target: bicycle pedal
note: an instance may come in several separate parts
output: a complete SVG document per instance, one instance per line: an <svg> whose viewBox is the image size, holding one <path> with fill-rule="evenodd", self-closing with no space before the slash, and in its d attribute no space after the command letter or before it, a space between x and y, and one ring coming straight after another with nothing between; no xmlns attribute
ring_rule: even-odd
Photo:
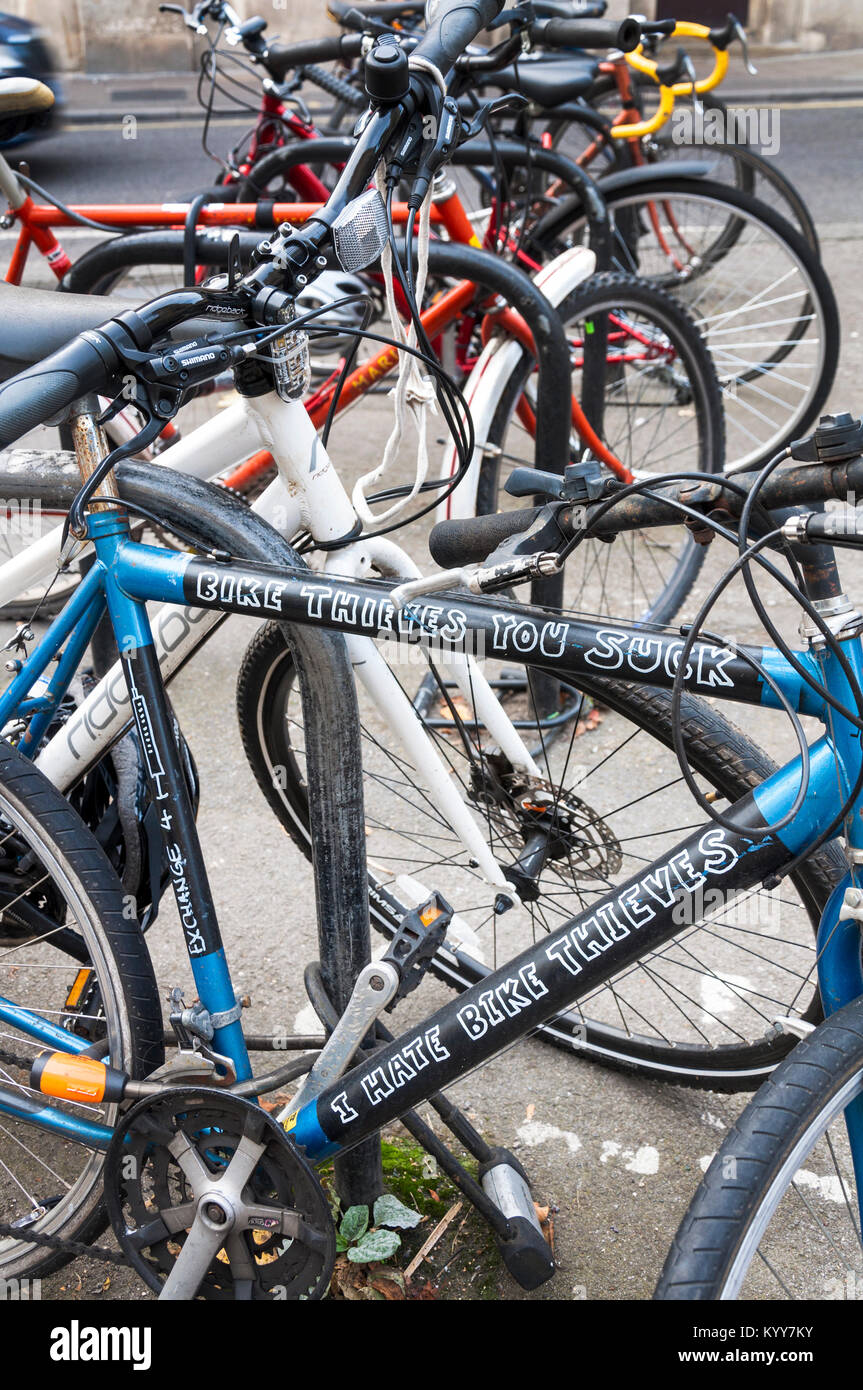
<svg viewBox="0 0 863 1390"><path fill-rule="evenodd" d="M381 961L389 962L397 968L400 979L395 995L386 1007L391 1011L397 1002L415 989L420 983L439 947L443 945L447 930L454 916L454 910L439 893L433 892L426 902L407 912Z"/></svg>
<svg viewBox="0 0 863 1390"><path fill-rule="evenodd" d="M526 1175L518 1161L507 1149L494 1149L492 1159L480 1166L479 1173L482 1187L489 1199L509 1221L513 1234L506 1240L495 1235L497 1247L509 1272L519 1285L526 1290L536 1289L552 1277L556 1268L553 1256L537 1216Z"/></svg>

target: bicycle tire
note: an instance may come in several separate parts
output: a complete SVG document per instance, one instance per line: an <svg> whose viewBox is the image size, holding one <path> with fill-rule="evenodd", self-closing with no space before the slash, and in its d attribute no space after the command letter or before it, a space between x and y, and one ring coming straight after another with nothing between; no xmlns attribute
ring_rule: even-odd
<svg viewBox="0 0 863 1390"><path fill-rule="evenodd" d="M68 907L74 906L78 954L68 954L70 973L87 961L97 970L97 982L109 1032L112 1064L141 1079L163 1061L161 1005L147 946L116 875L100 846L66 800L26 758L0 739L0 820L24 836L30 850L54 877L51 886L62 880ZM0 1146L21 1161L21 1141L16 1142L15 1127L25 1131L28 1142L24 1188L36 1195L36 1182L28 1158L42 1183L55 1186L50 1192L39 1189L39 1203L54 1202L31 1226L34 1232L90 1244L109 1224L102 1197L100 1154L44 1136L50 1163L38 1154L41 1131L5 1116ZM75 1255L0 1236L0 1279L42 1276L62 1266ZM25 933L18 941L13 937L7 951L0 945L0 975L4 995L32 982L39 963L23 970L23 983L16 974L26 964L16 953L25 942L38 956L41 938ZM29 1091L29 1061L25 1035L4 1025L2 1078ZM65 1165L72 1162L71 1151L87 1153L85 1167L76 1179ZM11 1210L3 1201L0 1219L7 1221L29 1217L32 1213ZM102 1114L94 1107L91 1117L109 1125L118 1107L106 1106ZM41 951L53 957L43 970L57 972L49 978L60 979L53 955L42 942ZM10 1165L3 1163L4 1187L22 1197L9 1181ZM68 981L55 1002L67 998L66 1009L70 1017ZM4 845L13 832L5 831Z"/></svg>
<svg viewBox="0 0 863 1390"><path fill-rule="evenodd" d="M841 1239L838 1222L827 1221L825 1214L845 1196L849 1211L840 1213L843 1231L854 1200L852 1178L843 1195L843 1179L830 1178L839 1188L826 1187L824 1176L813 1182L810 1168L804 1169L833 1120L840 1124L843 1109L863 1092L863 1000L859 999L837 1011L805 1039L762 1086L728 1134L709 1167L678 1230L662 1270L654 1297L663 1301L736 1299L749 1275L749 1297L801 1296L860 1297L853 1286L860 1278L861 1252L858 1209L855 1233ZM806 1209L809 1202L818 1204L812 1214L820 1220L843 1275L833 1287L813 1237L800 1246L801 1205ZM777 1270L778 1251L796 1252L789 1273ZM838 1164L838 1144L824 1141L821 1156L831 1151ZM804 1188L810 1195L806 1201L782 1202ZM774 1292L764 1292L768 1279ZM853 1288L844 1288L850 1274ZM832 1192L825 1202L818 1198Z"/></svg>
<svg viewBox="0 0 863 1390"><path fill-rule="evenodd" d="M710 180L658 172L642 185L621 183L600 186L611 217L621 217L631 243L617 237L616 268L644 277L680 298L693 314L717 360L717 369L726 404L727 469L755 468L806 431L827 400L838 362L840 329L836 297L824 269L803 237L786 221L756 199ZM699 217L707 224L711 214L740 220L746 227L711 265L688 246L693 268L669 269L669 260L660 243L643 242L642 233L651 216L636 225L639 244L632 248L633 220L645 205L670 207L675 199L678 209L685 201L697 231ZM574 199L567 199L542 219L531 233L540 251L547 255L583 239L585 220ZM761 293L771 293L770 275L781 288L782 304L794 300L797 306L772 310L779 330L776 338L753 337L773 325L769 316L763 325L753 321ZM759 436L750 428L769 394L757 383L762 379L785 386L790 405L780 395ZM799 348L795 370L807 372L807 385L769 375ZM746 291L746 275L759 274L767 281L763 291ZM721 339L730 332L743 336L744 342L723 343ZM722 308L711 313L710 294L722 299ZM739 306L728 308L731 294L739 294ZM749 385L749 396L740 396L739 384ZM763 300L768 316L770 299Z"/></svg>
<svg viewBox="0 0 863 1390"><path fill-rule="evenodd" d="M576 1054L621 1070L684 1084L731 1091L753 1089L785 1055L794 1041L771 1026L745 1044L714 1047L684 1044L592 1022L583 1010L573 1010L545 1024L539 1036ZM307 857L310 853L300 742L290 711L291 662L275 627L266 623L253 638L241 665L237 688L238 715L245 753L264 796L288 833ZM731 801L740 798L774 769L769 759L720 714L694 696L684 696L682 717L684 736L691 764ZM668 749L672 744L669 694L662 691L592 677L581 683L587 694L623 716L629 726ZM814 960L814 935L823 905L842 870L841 858L830 847L805 862L793 884L808 919L804 949L810 971ZM385 935L392 936L406 907L394 897L392 876L374 868L374 840L369 844L371 913L373 925ZM460 991L470 987L488 972L474 957L439 952L433 966L436 976ZM418 859L435 851L443 864L448 853L441 817L430 814L431 851L419 846ZM412 840L416 834L406 793L393 786L393 813L409 828L398 833ZM378 814L371 791L373 771L366 769L367 836L376 834ZM816 990L810 984L803 1016L814 1020L820 1017ZM395 783L401 754L399 749L382 760L386 775ZM377 730L373 729L364 745L364 757L374 753ZM607 814L600 805L595 822ZM409 849L403 853L411 874ZM570 902L567 915L579 906Z"/></svg>
<svg viewBox="0 0 863 1390"><path fill-rule="evenodd" d="M714 365L691 315L672 297L641 279L608 272L581 282L556 309L564 325L591 321L593 315L617 309L632 332L642 332L642 323L657 326L658 342L674 344L674 370L666 365L655 370L669 374L667 406L681 416L681 394L686 395L686 410L694 412L694 428L690 431L687 420L672 419L672 430L684 428L686 438L671 455L670 432L663 431L661 440L644 395L663 388L645 365L636 363L634 397L629 394L627 364L622 364L607 386L603 441L636 474L672 471L676 465L721 474L724 464L724 422L722 402ZM706 552L683 527L661 537L636 533L626 543L630 553L628 598L619 549L594 542L581 547L579 600L591 613L613 613L617 621L669 622L683 603L703 563ZM504 387L489 431L478 480L476 514L496 512L513 503L502 494L501 461L513 458L513 447L505 441L532 365L526 356ZM620 438L610 431L610 415L626 415L625 431ZM660 449L654 460L646 451L655 439ZM571 589L575 568L568 568L567 580ZM610 598L604 589L607 576L612 589ZM669 555L672 544L677 548L674 559ZM634 413L636 423L634 434L630 422ZM662 585L654 594L653 582ZM661 552L669 551L667 563Z"/></svg>

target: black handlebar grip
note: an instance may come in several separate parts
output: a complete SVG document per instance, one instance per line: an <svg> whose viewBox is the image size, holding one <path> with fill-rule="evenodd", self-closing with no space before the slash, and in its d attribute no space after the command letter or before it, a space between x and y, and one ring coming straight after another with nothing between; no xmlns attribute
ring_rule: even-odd
<svg viewBox="0 0 863 1390"><path fill-rule="evenodd" d="M303 75L307 80L320 88L328 94L349 107L356 109L365 108L368 104L368 99L365 93L327 70L313 65L303 67Z"/></svg>
<svg viewBox="0 0 863 1390"><path fill-rule="evenodd" d="M438 0L424 34L412 55L419 56L432 63L445 77L455 63L483 29L491 25L504 6L505 0Z"/></svg>
<svg viewBox="0 0 863 1390"><path fill-rule="evenodd" d="M441 522L435 525L430 533L429 546L433 560L443 568L456 568L469 563L481 563L506 539L528 528L540 509L529 508L515 511Z"/></svg>
<svg viewBox="0 0 863 1390"><path fill-rule="evenodd" d="M265 61L268 72L277 80L283 79L287 72L297 68L338 60L358 57L361 53L363 40L360 34L337 34L314 40L309 40L287 45L277 42L269 45Z"/></svg>
<svg viewBox="0 0 863 1390"><path fill-rule="evenodd" d="M7 447L29 431L56 416L78 398L94 391L103 390L118 365L118 359L107 339L100 334L88 332L77 337L46 359L5 382L0 388L0 449Z"/></svg>
<svg viewBox="0 0 863 1390"><path fill-rule="evenodd" d="M537 22L529 27L529 34L532 42L537 42L556 47L570 47L605 50L616 49L625 52L633 51L641 41L641 27L638 20L631 16L621 21L566 19L551 19Z"/></svg>

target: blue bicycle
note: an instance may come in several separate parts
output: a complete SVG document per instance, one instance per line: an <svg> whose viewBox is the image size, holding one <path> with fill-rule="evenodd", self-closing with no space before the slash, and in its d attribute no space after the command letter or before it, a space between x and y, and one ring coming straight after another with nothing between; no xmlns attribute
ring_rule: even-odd
<svg viewBox="0 0 863 1390"><path fill-rule="evenodd" d="M5 1153L0 1180L0 1275L40 1272L87 1247L109 1217L127 1262L164 1298L318 1298L326 1288L336 1249L332 1217L312 1165L345 1152L399 1117L490 1222L510 1272L529 1289L555 1272L522 1169L511 1153L490 1147L442 1093L452 1082L549 1020L569 1015L598 988L683 936L724 930L714 911L763 885L804 882L819 907L818 984L828 1013L862 996L855 873L863 854L863 712L861 620L841 591L830 545L858 543L854 521L799 507L861 490L863 427L849 418L830 421L747 482L696 475L600 488L587 459L560 478L525 469L509 481L514 493L548 497L538 509L439 525L432 540L441 576L404 583L313 574L272 530L205 486L136 464L119 474L100 428L96 396L118 396L131 377L154 435L188 388L233 365L247 390L291 389L296 343L286 331L296 293L331 241L331 221L346 211L400 131L401 102L370 119L325 217L273 240L254 271L164 297L83 334L0 389L0 443L10 443L39 421L70 411L81 485L69 514L68 563L87 541L96 558L62 613L29 655L22 652L0 702L0 727L18 730L18 745L0 744L1 939L0 1102ZM191 792L161 680L145 605L150 601L279 621L291 643L305 702L305 774L321 927L363 946L369 918L359 730L344 637L393 638L494 657L574 690L598 689L612 705L639 684L653 691L686 782L705 819L622 880L601 879L590 902L493 970L469 961L478 982L403 1036L389 1036L380 1017L434 968L462 966L470 950L446 944L455 910L438 891L404 915L384 958L360 969L346 1009L315 969L306 982L327 1036L320 1049L255 1076L195 828ZM86 828L28 761L57 717L86 647L106 611L113 629L199 1001L172 997L167 1049L146 938L126 910L120 885ZM737 542L741 554L687 631L673 633L488 600L483 595L558 573L582 540L681 521ZM692 771L701 753L685 736L684 700L697 693L785 712L798 736L798 757L762 780L754 774L725 811ZM560 800L531 798L519 860L493 905L503 924L516 899L530 900L538 870L550 858L587 863L590 825L563 821ZM817 1018L808 973L795 970L783 1000L763 998L756 1074L773 1067ZM775 647L735 647L703 631L711 604L738 572ZM420 48L436 64L450 62L496 9L496 2L443 8ZM759 567L794 592L809 622L807 648L791 651L767 614L754 576ZM426 1100L480 1165L475 1177L456 1162L414 1110ZM129 517L148 512L187 544L176 551L132 540ZM255 1100L302 1076L299 1092L274 1119ZM842 1211L859 1250L858 1185L845 1182ZM834 888L829 847L842 836L850 869ZM772 969L785 970L785 941L758 939ZM821 719L824 735L809 747L800 716ZM705 1044L703 1061L721 1073L723 1049ZM859 1152L854 1108L846 1109L850 1151ZM775 551L791 562L791 579L776 566Z"/></svg>

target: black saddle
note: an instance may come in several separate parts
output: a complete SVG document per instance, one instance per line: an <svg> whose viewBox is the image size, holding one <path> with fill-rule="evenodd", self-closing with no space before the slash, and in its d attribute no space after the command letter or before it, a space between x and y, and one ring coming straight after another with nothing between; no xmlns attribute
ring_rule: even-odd
<svg viewBox="0 0 863 1390"><path fill-rule="evenodd" d="M5 380L48 356L84 330L96 328L116 314L128 309L131 305L125 300L102 296L64 294L54 290L40 290L0 282L0 380Z"/></svg>
<svg viewBox="0 0 863 1390"><path fill-rule="evenodd" d="M523 61L489 75L488 84L504 91L519 92L534 104L546 109L567 103L587 94L593 85L599 66L599 59L586 56L554 58L531 62Z"/></svg>

